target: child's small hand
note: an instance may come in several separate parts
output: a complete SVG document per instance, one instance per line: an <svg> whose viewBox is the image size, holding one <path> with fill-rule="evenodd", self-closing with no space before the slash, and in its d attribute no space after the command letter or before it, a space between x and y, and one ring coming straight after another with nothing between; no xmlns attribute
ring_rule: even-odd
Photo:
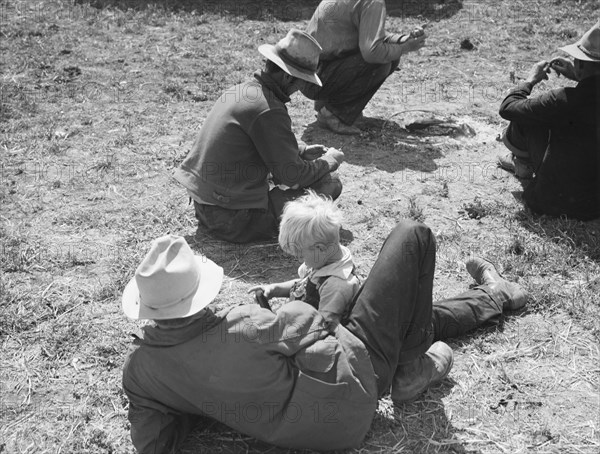
<svg viewBox="0 0 600 454"><path fill-rule="evenodd" d="M250 289L248 293L254 292L255 299L258 304L262 307L271 310L268 300L270 299L270 295L272 287L269 284L264 286L255 286Z"/></svg>
<svg viewBox="0 0 600 454"><path fill-rule="evenodd" d="M255 293L255 297L258 291L262 291L262 292L264 296L267 300L271 299L271 295L272 287L271 285L266 284L264 285L259 285L251 287L248 291L248 293Z"/></svg>

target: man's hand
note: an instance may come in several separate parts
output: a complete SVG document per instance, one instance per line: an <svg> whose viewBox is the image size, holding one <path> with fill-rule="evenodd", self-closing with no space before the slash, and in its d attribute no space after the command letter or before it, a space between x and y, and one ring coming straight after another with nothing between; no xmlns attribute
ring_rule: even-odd
<svg viewBox="0 0 600 454"><path fill-rule="evenodd" d="M305 160L311 161L320 157L324 155L327 151L327 147L319 144L313 145L307 145L304 151L300 155L301 158Z"/></svg>
<svg viewBox="0 0 600 454"><path fill-rule="evenodd" d="M537 84L543 80L548 80L548 74L550 71L550 63L546 61L540 61L534 65L531 69L526 81L533 85Z"/></svg>
<svg viewBox="0 0 600 454"><path fill-rule="evenodd" d="M568 59L561 57L554 57L550 62L550 68L556 71L557 75L562 75L568 79L576 81L577 79L575 73L575 69L573 63Z"/></svg>
<svg viewBox="0 0 600 454"><path fill-rule="evenodd" d="M426 37L425 32L422 27L416 27L409 35L405 35L401 38L399 43L402 47L404 53L414 52L422 48L425 44Z"/></svg>
<svg viewBox="0 0 600 454"><path fill-rule="evenodd" d="M341 151L334 148L330 147L322 157L326 159L330 157L329 161L334 160L336 164L332 170L335 170L344 160L344 153Z"/></svg>

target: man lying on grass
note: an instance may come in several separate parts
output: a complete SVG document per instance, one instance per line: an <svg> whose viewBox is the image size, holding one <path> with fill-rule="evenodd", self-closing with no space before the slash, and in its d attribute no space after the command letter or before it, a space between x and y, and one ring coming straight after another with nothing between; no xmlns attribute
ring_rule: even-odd
<svg viewBox="0 0 600 454"><path fill-rule="evenodd" d="M315 308L302 301L294 301L284 305L276 314L255 304L236 305L217 313L208 306L219 294L223 275L223 269L205 257L195 255L182 237L167 236L156 239L123 292L122 304L125 314L132 319L153 320L134 341L124 366L123 387L129 399L129 417L133 444L140 454L174 453L194 425L198 416L211 417L238 431L268 443L289 448L326 450L341 449L359 446L370 427L379 397L389 393L396 406L412 400L431 385L445 379L453 364L453 352L441 339L458 336L482 325L498 323L503 310L514 310L525 306L527 297L521 287L502 278L491 263L475 258L466 262L467 269L478 285L454 298L431 303L435 261L435 238L427 226L410 221L399 223L387 238L368 278L356 297L354 306L347 320L338 325L329 324Z"/></svg>
<svg viewBox="0 0 600 454"><path fill-rule="evenodd" d="M511 122L503 135L504 143L511 152L507 155L499 158L499 166L514 173L518 177L528 181L523 196L525 203L536 213L554 216L563 216L583 220L590 220L600 217L600 21L576 43L560 48L574 58L573 62L559 56L549 61L542 61L534 65L526 81L511 91L500 107L500 115ZM543 80L547 79L551 69L571 80L579 82L576 86L547 91L536 97L529 97L533 87Z"/></svg>
<svg viewBox="0 0 600 454"><path fill-rule="evenodd" d="M306 187L335 199L340 195L342 188L340 180L334 172L344 159L342 151L320 145L299 145L292 130L291 121L285 104L290 101L290 95L308 85L321 84L316 72L321 47L313 38L301 31L292 30L276 45L261 45L258 50L268 59L264 70L255 74L254 79L226 90L216 102L205 121L192 150L175 173L175 177L187 190L194 202L196 217L213 237L232 242L243 243L276 237L279 219L285 202L300 197Z"/></svg>

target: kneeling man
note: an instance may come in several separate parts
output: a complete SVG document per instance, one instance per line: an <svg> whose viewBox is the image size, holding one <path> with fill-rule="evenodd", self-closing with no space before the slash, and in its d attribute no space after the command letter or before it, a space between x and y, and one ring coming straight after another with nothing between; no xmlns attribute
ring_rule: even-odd
<svg viewBox="0 0 600 454"><path fill-rule="evenodd" d="M333 173L344 159L341 151L319 145L299 145L292 130L291 121L285 104L290 101L290 95L308 85L321 84L316 72L321 47L312 37L298 30L292 30L276 45L261 45L258 50L268 59L264 70L255 74L254 79L226 90L216 102L205 121L192 150L175 173L175 179L185 186L194 202L197 220L215 237L227 241L242 243L277 237L279 219L285 203L304 194L306 188L335 199L340 195L342 187L339 178Z"/></svg>

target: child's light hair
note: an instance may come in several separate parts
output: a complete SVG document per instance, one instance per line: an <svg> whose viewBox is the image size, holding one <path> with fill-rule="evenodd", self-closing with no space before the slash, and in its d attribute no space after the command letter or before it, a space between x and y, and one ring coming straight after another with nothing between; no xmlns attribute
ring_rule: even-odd
<svg viewBox="0 0 600 454"><path fill-rule="evenodd" d="M306 195L287 203L284 208L280 225L279 244L286 253L294 255L298 249L304 246L309 246L319 243L329 246L339 243L339 232L342 220L342 216L332 200L319 195L312 190L308 190Z"/></svg>

